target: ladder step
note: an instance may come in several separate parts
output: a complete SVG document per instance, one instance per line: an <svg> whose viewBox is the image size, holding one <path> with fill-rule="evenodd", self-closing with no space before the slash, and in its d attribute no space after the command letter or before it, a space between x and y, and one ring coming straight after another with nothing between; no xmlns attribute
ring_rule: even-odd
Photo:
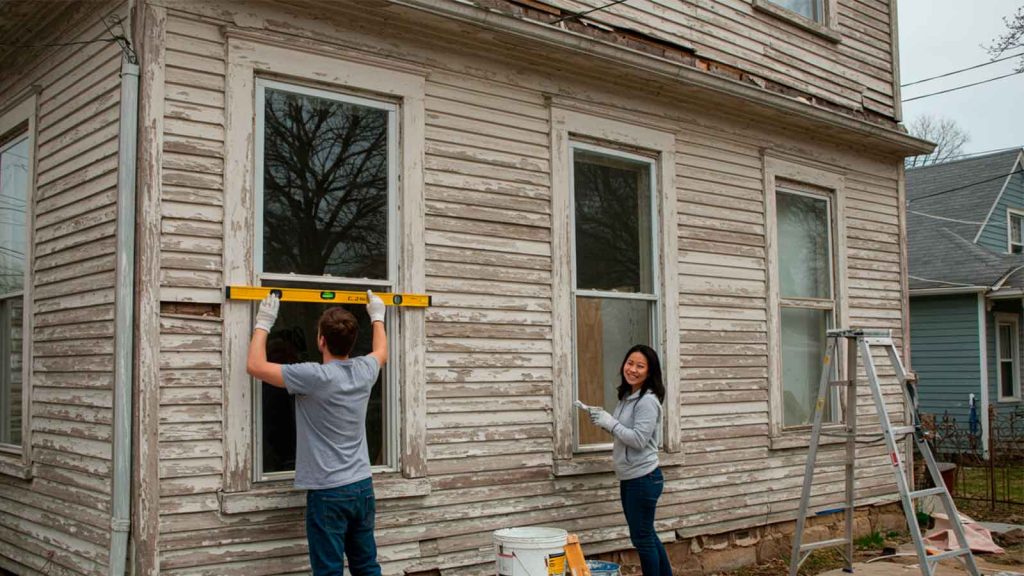
<svg viewBox="0 0 1024 576"><path fill-rule="evenodd" d="M848 539L844 538L838 538L834 539L820 541L801 545L799 550L801 553L814 550L847 544Z"/></svg>
<svg viewBox="0 0 1024 576"><path fill-rule="evenodd" d="M895 437L915 433L917 428L914 426L895 426L891 428L892 434Z"/></svg>
<svg viewBox="0 0 1024 576"><path fill-rule="evenodd" d="M850 380L846 379L847 380L837 380L829 381L829 385L832 386L847 386L850 384Z"/></svg>
<svg viewBox="0 0 1024 576"><path fill-rule="evenodd" d="M970 548L961 548L926 557L929 562L939 563L941 560L970 554Z"/></svg>
<svg viewBox="0 0 1024 576"><path fill-rule="evenodd" d="M924 497L934 495L939 495L945 493L946 491L945 487L936 487L938 488L933 488L911 492L909 496L911 499Z"/></svg>

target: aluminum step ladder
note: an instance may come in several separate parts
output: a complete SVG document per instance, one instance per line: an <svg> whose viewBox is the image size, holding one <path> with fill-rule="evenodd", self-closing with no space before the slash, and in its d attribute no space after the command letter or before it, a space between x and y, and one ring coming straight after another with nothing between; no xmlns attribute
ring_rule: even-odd
<svg viewBox="0 0 1024 576"><path fill-rule="evenodd" d="M890 330L837 329L827 331L827 344L815 407L814 420L791 555L789 575L796 576L800 566L814 550L843 546L846 564L844 571L853 572L854 473L857 443L871 443L885 440L911 536L916 548L922 576L934 576L939 561L949 558L959 558L971 576L980 576L975 560L967 544L962 524L953 500L944 484L919 422L915 385L908 376L899 357ZM845 437L845 505L840 509L845 512L845 537L804 544L802 540L807 516L819 441L823 435ZM913 505L916 499L933 495L939 497L952 525L958 544L962 548L931 555L925 548ZM895 370L912 416L912 425L893 427L886 410L871 351L872 347L884 347ZM874 435L871 441L857 434L857 355L862 358L867 379L880 422L882 436ZM897 442L907 436L911 436L924 460L935 488L910 491ZM823 415L832 388L846 386L845 429L834 433L822 430ZM831 380L834 370L831 361L839 347L840 338L847 341L847 380Z"/></svg>

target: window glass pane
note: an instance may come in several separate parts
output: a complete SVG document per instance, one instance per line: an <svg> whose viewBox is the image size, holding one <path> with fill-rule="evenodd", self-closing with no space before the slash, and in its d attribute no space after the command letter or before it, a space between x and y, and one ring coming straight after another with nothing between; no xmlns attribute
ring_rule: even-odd
<svg viewBox="0 0 1024 576"><path fill-rule="evenodd" d="M626 351L635 344L651 344L651 303L647 301L577 297L576 302L576 332L578 399L588 405L602 406L609 411L613 410L617 402L616 390L621 381L619 370ZM610 442L610 436L592 424L586 414L577 410L580 445Z"/></svg>
<svg viewBox="0 0 1024 576"><path fill-rule="evenodd" d="M816 21L821 21L820 0L770 0L771 2L801 15L809 19Z"/></svg>
<svg viewBox="0 0 1024 576"><path fill-rule="evenodd" d="M294 399L286 390L260 382L261 429L256 432L262 443L263 473L293 471L295 466L295 418ZM317 347L317 321L324 310L334 305L282 302L277 320L268 338L267 349L268 360L275 363L320 362L322 357ZM384 389L386 369L382 372L372 392L366 416L367 440L371 465L385 465L384 439L386 426ZM343 306L354 314L361 326L353 352L354 356L367 354L372 348L372 332L364 304ZM291 284L274 281L277 287L306 287L300 284ZM365 287L347 286L339 289L365 291Z"/></svg>
<svg viewBox="0 0 1024 576"><path fill-rule="evenodd" d="M1013 357L1014 331L1014 324L1001 323L998 325L999 331L999 341L1000 347L999 354L999 358L1005 360L1011 360Z"/></svg>
<svg viewBox="0 0 1024 576"><path fill-rule="evenodd" d="M652 249L651 242L651 164L574 148L574 193L577 288L639 293L653 293Z"/></svg>
<svg viewBox="0 0 1024 576"><path fill-rule="evenodd" d="M1012 362L1000 362L1000 386L1001 390L1000 393L1001 397L1011 397L1015 396L1014 391L1014 378L1013 380L1014 367Z"/></svg>
<svg viewBox="0 0 1024 576"><path fill-rule="evenodd" d="M825 337L831 311L826 310L791 308L782 308L781 313L781 334L784 426L799 426L812 424L825 351ZM825 421L832 420L830 407L825 415Z"/></svg>
<svg viewBox="0 0 1024 576"><path fill-rule="evenodd" d="M1010 219L1010 226L1011 242L1018 244L1022 243L1021 236L1021 227L1022 219L1020 215L1011 214Z"/></svg>
<svg viewBox="0 0 1024 576"><path fill-rule="evenodd" d="M26 245L26 222L27 206L29 141L27 137L21 137L17 141L7 146L0 154L0 295L23 291Z"/></svg>
<svg viewBox="0 0 1024 576"><path fill-rule="evenodd" d="M831 298L831 254L829 234L829 209L827 200L802 195L779 192L776 195L780 294L783 298Z"/></svg>
<svg viewBox="0 0 1024 576"><path fill-rule="evenodd" d="M3 341L0 341L3 357L0 361L0 407L0 443L20 445L22 425L23 339L23 296L0 300L0 324L2 328Z"/></svg>
<svg viewBox="0 0 1024 576"><path fill-rule="evenodd" d="M352 103L288 92L267 87L265 91L263 140L263 272L269 272L381 279L387 278L388 264L388 111Z"/></svg>

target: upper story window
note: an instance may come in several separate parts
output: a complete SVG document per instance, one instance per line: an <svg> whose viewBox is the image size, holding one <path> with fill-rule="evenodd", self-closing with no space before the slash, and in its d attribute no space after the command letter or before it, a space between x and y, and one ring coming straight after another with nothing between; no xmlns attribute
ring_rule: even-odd
<svg viewBox="0 0 1024 576"><path fill-rule="evenodd" d="M1012 210L1008 212L1008 252L1018 254L1024 253L1024 235L1022 235L1022 223L1024 223L1024 212L1017 212Z"/></svg>
<svg viewBox="0 0 1024 576"><path fill-rule="evenodd" d="M657 349L656 338L658 293L655 242L655 160L610 149L575 143L572 148L573 158L572 168L575 281L574 299L576 374L576 397L585 404L614 409L621 377L619 372L624 354L633 344L646 344ZM577 413L577 447L608 444L609 435L592 424L582 412Z"/></svg>
<svg viewBox="0 0 1024 576"><path fill-rule="evenodd" d="M823 22L824 18L824 9L823 4L824 0L769 0L770 2L804 17L815 22Z"/></svg>
<svg viewBox="0 0 1024 576"><path fill-rule="evenodd" d="M396 287L397 267L396 226L397 106L393 103L258 79L256 90L256 234L254 251L257 279L265 286L389 292ZM294 400L286 390L255 382L255 479L271 479L294 472L295 458ZM317 320L327 305L284 302L268 343L268 360L284 364L321 360L316 344ZM366 422L370 461L373 466L392 468L397 465L397 362L388 362L372 392ZM346 306L360 322L360 333L352 354L361 355L370 352L372 332L364 305ZM388 314L388 332L393 334L395 314Z"/></svg>
<svg viewBox="0 0 1024 576"><path fill-rule="evenodd" d="M30 207L31 142L27 121L0 137L0 447L20 452L22 442L23 394L25 379L25 296L27 272L28 230Z"/></svg>

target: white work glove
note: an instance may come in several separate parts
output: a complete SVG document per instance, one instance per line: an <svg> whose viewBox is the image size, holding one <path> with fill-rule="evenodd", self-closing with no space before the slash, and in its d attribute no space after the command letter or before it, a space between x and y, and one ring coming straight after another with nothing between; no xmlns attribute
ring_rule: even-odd
<svg viewBox="0 0 1024 576"><path fill-rule="evenodd" d="M256 317L255 329L263 330L269 333L276 321L279 309L280 303L279 297L272 293L264 299L260 303Z"/></svg>
<svg viewBox="0 0 1024 576"><path fill-rule="evenodd" d="M385 318L385 305L381 298L373 294L371 289L367 291L368 302L366 306L368 314L372 323L377 321L384 322Z"/></svg>
<svg viewBox="0 0 1024 576"><path fill-rule="evenodd" d="M612 430L618 422L613 416L603 409L599 408L592 408L590 411L591 420L593 424L607 431L611 432Z"/></svg>

